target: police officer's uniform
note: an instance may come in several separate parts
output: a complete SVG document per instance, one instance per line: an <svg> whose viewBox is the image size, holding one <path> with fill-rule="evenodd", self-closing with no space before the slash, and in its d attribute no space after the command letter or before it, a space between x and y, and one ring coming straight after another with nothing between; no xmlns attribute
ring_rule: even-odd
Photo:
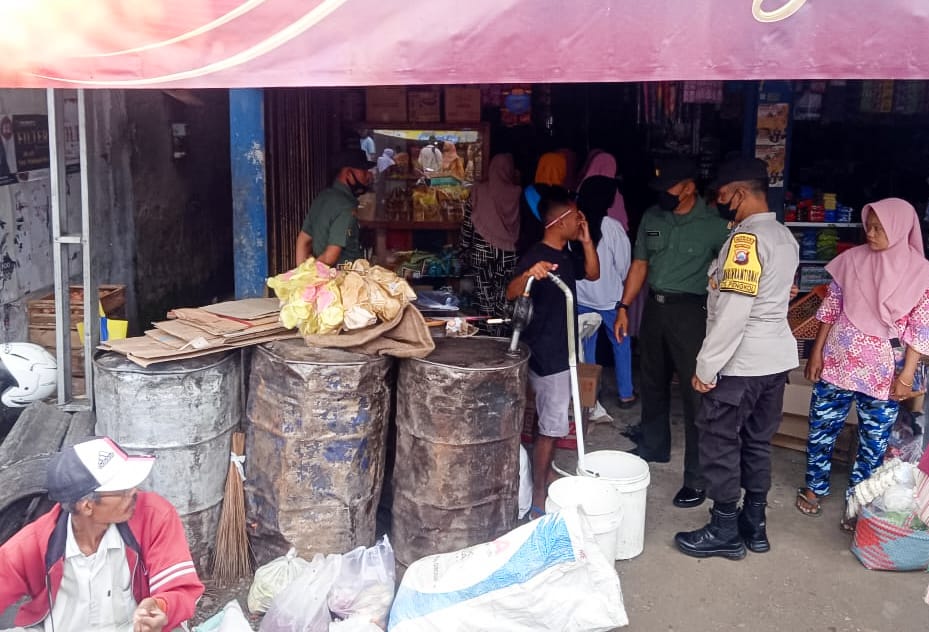
<svg viewBox="0 0 929 632"><path fill-rule="evenodd" d="M714 521L719 507L734 513L743 488L747 491L743 514L754 506L754 529L740 516L739 524L741 535L753 550L764 551L768 547L764 527L764 507L771 484L771 441L780 423L787 373L799 364L796 344L787 321L790 293L799 260L799 246L790 231L769 212L749 216L735 227L709 271L709 287L707 333L697 360L696 377L705 384L715 384L715 388L704 394L697 422L701 461L709 498L714 501ZM743 171L764 170L764 165L741 159ZM742 176L734 177L723 183L752 179ZM678 538L678 545L686 553L686 548Z"/></svg>

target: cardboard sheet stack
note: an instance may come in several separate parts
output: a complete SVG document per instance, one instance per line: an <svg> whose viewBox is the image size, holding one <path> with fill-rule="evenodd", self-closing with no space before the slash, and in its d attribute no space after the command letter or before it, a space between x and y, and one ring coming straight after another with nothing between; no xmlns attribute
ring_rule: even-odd
<svg viewBox="0 0 929 632"><path fill-rule="evenodd" d="M278 298L264 299L248 299L220 303L199 308L178 308L168 314L169 320L154 323L154 329L146 331L144 336L104 342L100 345L100 349L122 354L135 363L145 367L158 363L186 359L282 339L298 337L297 332L285 329L280 322L280 310Z"/></svg>

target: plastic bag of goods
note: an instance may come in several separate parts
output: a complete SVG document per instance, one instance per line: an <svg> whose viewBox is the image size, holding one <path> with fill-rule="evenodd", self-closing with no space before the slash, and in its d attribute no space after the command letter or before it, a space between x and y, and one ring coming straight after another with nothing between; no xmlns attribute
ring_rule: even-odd
<svg viewBox="0 0 929 632"><path fill-rule="evenodd" d="M224 606L222 610L198 626L193 628L193 632L252 632L252 628L245 616L239 604L236 600L232 600Z"/></svg>
<svg viewBox="0 0 929 632"><path fill-rule="evenodd" d="M613 564L604 557L585 518L576 507L569 507L520 527L494 541L451 553L424 558L411 565L404 576L391 610L389 632L541 632L606 632L628 624L619 579Z"/></svg>
<svg viewBox="0 0 929 632"><path fill-rule="evenodd" d="M328 605L332 614L340 618L368 622L385 629L395 591L395 556L391 545L386 535L372 548L360 547L342 556L340 573L329 595Z"/></svg>
<svg viewBox="0 0 929 632"><path fill-rule="evenodd" d="M247 597L247 605L250 612L255 613L263 613L267 611L274 597L287 587L290 583L310 567L310 562L298 557L296 549L291 548L286 556L280 557L259 568L256 572Z"/></svg>
<svg viewBox="0 0 929 632"><path fill-rule="evenodd" d="M260 632L328 632L331 621L331 617L327 603L329 593L340 572L341 556L337 555L324 556L317 554L306 571L299 576L274 599L259 628Z"/></svg>
<svg viewBox="0 0 929 632"><path fill-rule="evenodd" d="M530 460L527 450L520 444L520 460L518 500L519 512L518 516L521 520L531 509L533 490L533 485Z"/></svg>
<svg viewBox="0 0 929 632"><path fill-rule="evenodd" d="M329 632L383 632L383 628L369 621L359 618L352 618L342 621L333 621L330 625Z"/></svg>

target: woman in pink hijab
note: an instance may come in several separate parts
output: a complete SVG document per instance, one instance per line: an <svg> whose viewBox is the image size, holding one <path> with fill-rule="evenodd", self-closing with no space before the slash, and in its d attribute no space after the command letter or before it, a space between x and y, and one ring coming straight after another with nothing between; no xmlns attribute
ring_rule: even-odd
<svg viewBox="0 0 929 632"><path fill-rule="evenodd" d="M593 176L605 176L611 178L617 178L617 162L612 155L601 150L593 150L589 156L580 183ZM614 201L608 211L608 216L620 222L628 234L629 222L622 194L617 190Z"/></svg>
<svg viewBox="0 0 929 632"><path fill-rule="evenodd" d="M820 499L830 493L829 481L833 448L852 405L856 404L859 420L859 445L846 499L854 486L866 479L882 461L901 401L921 387L918 370L919 355L929 355L929 263L923 255L923 242L916 212L911 204L901 199L891 198L866 205L862 213L868 242L838 256L826 268L833 280L816 318L822 323L805 371L807 378L814 382L811 404L806 487L798 489L796 507L804 514L817 517L821 512ZM842 528L853 529L853 523L843 521Z"/></svg>
<svg viewBox="0 0 929 632"><path fill-rule="evenodd" d="M487 180L473 186L470 198L470 209L466 214L462 227L461 246L466 252L467 262L476 274L476 295L480 314L493 317L506 317L507 302L505 296L506 287L516 263L516 244L520 230L520 197L522 193L512 154L500 154L492 158L489 166Z"/></svg>

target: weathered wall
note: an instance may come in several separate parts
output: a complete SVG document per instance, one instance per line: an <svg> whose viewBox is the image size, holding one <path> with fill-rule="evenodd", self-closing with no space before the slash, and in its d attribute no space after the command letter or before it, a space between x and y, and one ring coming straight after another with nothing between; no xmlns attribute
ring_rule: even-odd
<svg viewBox="0 0 929 632"><path fill-rule="evenodd" d="M200 305L233 292L232 207L229 156L229 115L228 90L192 90L189 95L201 101L204 105L187 105L162 91L125 91L126 106L132 148L130 162L135 213L135 277L140 325L144 327L153 320L163 319L167 310L175 307ZM173 157L171 123L187 123L187 156L178 160Z"/></svg>
<svg viewBox="0 0 929 632"><path fill-rule="evenodd" d="M53 281L50 200L50 183L48 175L34 174L39 176L34 179L0 186L0 342L22 341L27 339L27 302L31 294L52 287ZM47 114L46 90L0 89L0 115ZM68 188L67 205L79 204L79 174L68 176Z"/></svg>
<svg viewBox="0 0 929 632"><path fill-rule="evenodd" d="M231 184L229 174L228 91L192 92L204 105L186 105L160 91L99 91L87 92L90 142L89 182L91 187L92 259L97 282L127 285L126 311L134 334L142 332L152 320L162 319L168 309L183 305L198 305L233 293ZM49 182L47 178L0 187L0 342L28 339L26 301L42 291L52 292L53 280ZM45 90L0 90L0 114L46 114ZM80 177L77 173L68 176L67 209L68 230L79 231ZM173 157L171 122L187 122L189 137L187 157L176 161ZM74 282L81 282L81 249L70 246L68 272Z"/></svg>

